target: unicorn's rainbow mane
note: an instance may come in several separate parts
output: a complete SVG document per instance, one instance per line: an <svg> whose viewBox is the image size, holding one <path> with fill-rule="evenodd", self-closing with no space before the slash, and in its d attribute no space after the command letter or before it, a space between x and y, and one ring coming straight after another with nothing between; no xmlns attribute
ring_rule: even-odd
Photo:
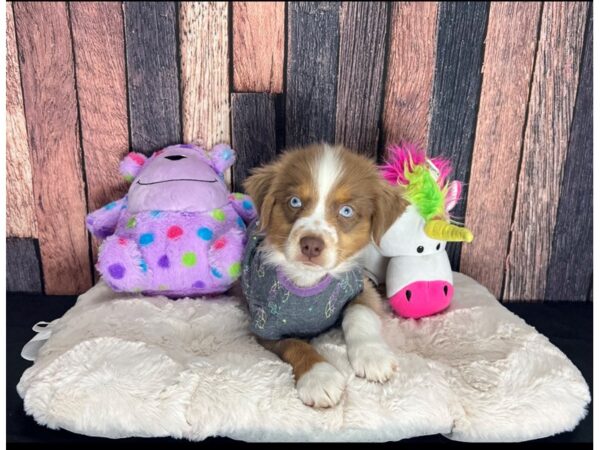
<svg viewBox="0 0 600 450"><path fill-rule="evenodd" d="M413 172L415 166L427 165L425 152L414 144L408 143L404 143L397 146L392 146L388 148L388 158L380 169L383 177L391 184L408 184L405 174L406 170ZM441 157L430 158L431 163L435 166L439 173L438 184L442 189L445 185L448 177L452 171L452 167L449 160Z"/></svg>
<svg viewBox="0 0 600 450"><path fill-rule="evenodd" d="M401 185L405 186L404 198L416 207L422 217L427 221L433 218L447 216L446 206L448 201L449 183L448 178L451 172L452 168L449 160L440 157L430 158L429 161L438 173L437 180L433 175L433 171L428 162L424 151L413 144L405 143L398 146L391 146L388 150L388 158L380 168L381 175L392 185Z"/></svg>

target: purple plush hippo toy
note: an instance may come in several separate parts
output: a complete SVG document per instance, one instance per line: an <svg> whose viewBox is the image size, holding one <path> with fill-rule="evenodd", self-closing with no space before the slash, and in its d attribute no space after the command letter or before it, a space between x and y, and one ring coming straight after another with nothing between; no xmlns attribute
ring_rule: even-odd
<svg viewBox="0 0 600 450"><path fill-rule="evenodd" d="M149 157L139 153L129 153L120 164L120 171L132 184L126 196L89 214L86 221L87 227L94 235L103 240L99 250L97 268L106 282L116 291L141 292L152 295L159 294L173 298L225 292L240 275L240 264L246 240L246 224L256 217L256 210L250 198L244 194L230 193L223 179L223 173L235 161L235 153L228 145L218 144L209 152L197 146L186 144L171 146L158 151Z"/></svg>

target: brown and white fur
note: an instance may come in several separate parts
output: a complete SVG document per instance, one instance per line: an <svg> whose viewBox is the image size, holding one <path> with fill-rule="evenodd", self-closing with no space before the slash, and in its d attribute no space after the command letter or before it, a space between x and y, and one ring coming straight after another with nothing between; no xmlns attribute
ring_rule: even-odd
<svg viewBox="0 0 600 450"><path fill-rule="evenodd" d="M404 203L397 189L382 181L373 162L340 146L333 147L326 144L314 144L306 147L287 151L275 162L254 171L244 184L246 190L256 203L260 218L260 228L267 234L260 250L265 253L268 262L280 267L293 282L302 287L314 285L328 274L334 276L347 270L356 263L360 252L373 240L378 241L385 231L401 213ZM342 325L350 362L357 376L383 383L390 378L395 368L395 358L382 337L380 317L381 298L365 276L363 292L345 308ZM258 340L262 345L292 365L299 397L305 404L317 407L335 406L340 400L345 387L345 379L337 369L329 363L305 340L289 338L276 341ZM348 219L339 213L343 206L350 206L354 212ZM292 197L300 198L302 206L293 208L290 204ZM307 250L307 238L310 242L317 251Z"/></svg>

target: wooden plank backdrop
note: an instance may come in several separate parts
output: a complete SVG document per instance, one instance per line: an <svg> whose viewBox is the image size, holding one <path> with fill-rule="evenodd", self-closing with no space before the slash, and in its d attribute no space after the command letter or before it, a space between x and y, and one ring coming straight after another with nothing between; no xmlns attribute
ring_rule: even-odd
<svg viewBox="0 0 600 450"><path fill-rule="evenodd" d="M393 2L391 8L389 43L387 54L387 72L383 116L383 130L385 147L403 140L416 143L423 148L427 148L432 87L435 63L438 2Z"/></svg>
<svg viewBox="0 0 600 450"><path fill-rule="evenodd" d="M343 2L340 11L340 34L335 139L349 148L370 157L376 157L379 137L379 120L381 108L381 99L384 80L383 75L385 56L385 41L387 32L388 14L388 5L384 2Z"/></svg>
<svg viewBox="0 0 600 450"><path fill-rule="evenodd" d="M125 55L123 12L121 4L108 2L70 2L70 10L78 100L81 128L81 142L84 157L88 212L92 211L115 199L122 197L126 192L127 186L123 178L115 168L129 149ZM91 237L92 257L95 261L100 242L97 238Z"/></svg>
<svg viewBox="0 0 600 450"><path fill-rule="evenodd" d="M483 80L469 182L469 189L477 194L469 197L465 223L477 237L486 236L462 247L461 270L472 277L486 280L488 288L498 297L501 293L516 187L516 181L523 142L523 131L525 123L529 90L533 69L541 9L541 2L524 4L507 2L492 4L490 10L483 67Z"/></svg>
<svg viewBox="0 0 600 450"><path fill-rule="evenodd" d="M456 177L466 183L463 200L453 213L475 231L474 243L449 248L453 267L474 277L504 301L592 300L592 165L592 20L589 2L73 2L33 3L15 2L7 7L7 290L75 295L91 287L96 244L85 231L84 214L123 194L127 188L118 175L118 162L130 148L148 154L173 142L196 142L207 146L229 141L239 154L232 172L232 187L239 191L251 168L269 161L285 148L316 141L339 142L374 159L383 160L387 146L402 141L416 142L432 154L452 158Z"/></svg>
<svg viewBox="0 0 600 450"><path fill-rule="evenodd" d="M553 233L556 223L558 202L560 197L561 178L563 174L576 96L588 5L584 3L559 3L549 2L544 4L541 20L538 50L533 76L518 185L503 294L504 298L514 300L544 300L546 280L551 252Z"/></svg>
<svg viewBox="0 0 600 450"><path fill-rule="evenodd" d="M451 159L453 163L455 178L466 181L469 177L481 83L482 78L481 73L484 43L489 7L488 2L440 2L438 14L437 45L431 109L431 121L428 140L428 153L433 156L442 155ZM446 247L453 270L459 270L461 243L449 243ZM453 216L462 221L465 214L465 203L470 185L464 184L462 194L462 198L452 212Z"/></svg>
<svg viewBox="0 0 600 450"><path fill-rule="evenodd" d="M125 30L127 78L128 91L131 149L148 154L164 146L180 142L182 137L178 63L177 6L176 2L123 2Z"/></svg>

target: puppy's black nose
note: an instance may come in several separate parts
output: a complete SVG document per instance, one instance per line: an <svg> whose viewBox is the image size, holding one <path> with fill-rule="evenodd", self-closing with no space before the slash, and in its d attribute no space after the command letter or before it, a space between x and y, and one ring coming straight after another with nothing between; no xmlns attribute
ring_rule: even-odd
<svg viewBox="0 0 600 450"><path fill-rule="evenodd" d="M301 253L310 258L319 256L325 246L324 242L321 238L310 236L304 237L300 240Z"/></svg>

